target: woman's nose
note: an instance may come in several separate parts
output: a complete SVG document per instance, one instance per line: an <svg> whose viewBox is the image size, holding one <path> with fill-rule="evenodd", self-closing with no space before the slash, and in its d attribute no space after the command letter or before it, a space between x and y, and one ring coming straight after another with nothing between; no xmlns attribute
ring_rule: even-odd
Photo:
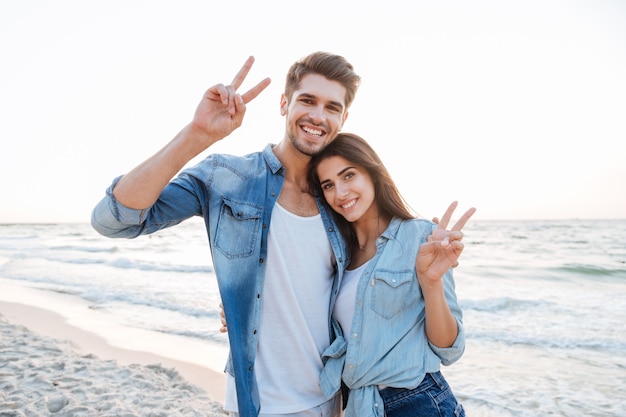
<svg viewBox="0 0 626 417"><path fill-rule="evenodd" d="M339 184L336 184L337 195L340 197L342 197L348 195L349 191L349 187L346 185L341 183L337 183Z"/></svg>

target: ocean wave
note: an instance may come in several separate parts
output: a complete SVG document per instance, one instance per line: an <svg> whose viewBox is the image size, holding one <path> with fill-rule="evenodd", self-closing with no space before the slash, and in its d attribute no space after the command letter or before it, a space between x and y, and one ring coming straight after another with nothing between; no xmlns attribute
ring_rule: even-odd
<svg viewBox="0 0 626 417"><path fill-rule="evenodd" d="M58 246L53 246L49 248L50 250L64 252L75 252L98 253L114 253L119 252L120 249L116 246L106 247L97 247L85 245L79 245L81 246L73 245L60 245Z"/></svg>
<svg viewBox="0 0 626 417"><path fill-rule="evenodd" d="M544 300L540 300L518 299L510 297L499 297L495 298L475 300L463 299L458 301L463 311L464 310L472 310L484 312L499 313L497 312L530 309L549 306L553 304Z"/></svg>
<svg viewBox="0 0 626 417"><path fill-rule="evenodd" d="M99 288L82 291L79 295L85 299L96 304L90 307L96 310L106 310L113 304L121 303L127 306L146 307L168 312L172 312L195 318L219 318L219 311L217 305L210 307L207 300L207 307L197 307L183 304L177 300L168 300L147 294L137 293L119 292L112 290L103 291Z"/></svg>
<svg viewBox="0 0 626 417"><path fill-rule="evenodd" d="M181 273L211 273L214 271L212 266L202 265L177 264L171 263L163 263L124 258L119 258L115 260L103 262L105 264L116 268L127 269L134 269L144 271L174 272Z"/></svg>
<svg viewBox="0 0 626 417"><path fill-rule="evenodd" d="M626 278L626 265L623 260L621 263L617 261L614 268L609 266L601 265L577 264L569 264L556 268L554 270L570 274L574 274L586 277L609 277Z"/></svg>
<svg viewBox="0 0 626 417"><path fill-rule="evenodd" d="M44 264L53 265L103 266L107 266L116 269L163 272L182 273L195 273L210 274L214 272L212 265L202 265L187 263L175 263L170 260L160 261L156 261L119 257L114 259L110 259L106 257L94 257L80 256L80 252L102 253L107 252L111 252L111 250L97 250L93 248L89 250L75 251L67 249L58 253L46 251L35 252L31 251L23 251L11 255L10 260L4 263L14 262L16 266L20 263L27 263L31 265L40 264L42 267Z"/></svg>
<svg viewBox="0 0 626 417"><path fill-rule="evenodd" d="M574 350L583 349L600 352L613 352L620 353L626 351L626 342L616 339L598 337L595 335L586 337L582 336L566 337L554 335L548 335L524 334L519 332L483 330L479 329L472 329L467 332L466 338L469 341L473 339L494 342L510 346L526 346L532 348Z"/></svg>

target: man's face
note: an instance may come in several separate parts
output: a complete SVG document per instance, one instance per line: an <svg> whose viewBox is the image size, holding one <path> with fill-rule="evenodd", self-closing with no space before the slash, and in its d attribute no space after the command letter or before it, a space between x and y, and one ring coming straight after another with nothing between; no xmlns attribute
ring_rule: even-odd
<svg viewBox="0 0 626 417"><path fill-rule="evenodd" d="M345 107L346 88L337 81L332 81L318 74L307 74L302 78L299 88L295 90L289 102L285 96L281 97L281 113L286 116L286 133L294 147L301 153L311 156L319 152L334 139L341 129L348 113Z"/></svg>

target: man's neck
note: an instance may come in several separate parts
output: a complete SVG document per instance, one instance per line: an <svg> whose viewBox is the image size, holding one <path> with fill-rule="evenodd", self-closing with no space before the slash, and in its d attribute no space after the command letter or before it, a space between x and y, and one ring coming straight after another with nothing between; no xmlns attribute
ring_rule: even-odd
<svg viewBox="0 0 626 417"><path fill-rule="evenodd" d="M307 177L310 157L299 152L289 143L285 139L273 148L275 155L286 169L285 182L281 191L278 201L282 207L294 214L305 217L316 215L319 211L311 192L309 192Z"/></svg>
<svg viewBox="0 0 626 417"><path fill-rule="evenodd" d="M272 149L274 153L286 170L286 180L296 184L303 189L307 189L307 182L308 168L311 157L300 152L292 146L287 137Z"/></svg>

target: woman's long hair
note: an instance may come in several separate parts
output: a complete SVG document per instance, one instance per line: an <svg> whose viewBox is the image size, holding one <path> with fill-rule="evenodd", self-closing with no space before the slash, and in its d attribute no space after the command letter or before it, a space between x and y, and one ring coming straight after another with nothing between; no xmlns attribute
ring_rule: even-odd
<svg viewBox="0 0 626 417"><path fill-rule="evenodd" d="M317 173L317 168L322 161L333 156L341 156L351 163L366 170L374 183L375 194L374 203L378 206L379 215L387 218L398 217L402 219L409 219L417 217L401 194L380 158L370 145L358 135L350 133L341 133L319 153L313 156L310 162L308 178L311 189L315 190L323 196L323 193ZM351 254L358 250L358 243L353 226L342 216L331 209L336 222L345 239ZM322 198L323 202L330 208L329 204Z"/></svg>

